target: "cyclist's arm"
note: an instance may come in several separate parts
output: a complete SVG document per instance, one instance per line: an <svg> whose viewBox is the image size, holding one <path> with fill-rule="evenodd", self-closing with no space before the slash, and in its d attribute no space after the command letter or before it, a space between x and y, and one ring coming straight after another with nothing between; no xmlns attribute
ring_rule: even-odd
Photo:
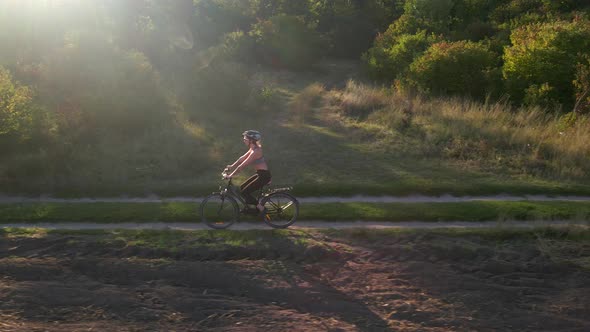
<svg viewBox="0 0 590 332"><path fill-rule="evenodd" d="M245 160L237 167L235 169L230 175L229 173L229 177L232 177L255 160L261 157L262 153L259 149L252 152L251 153L250 151L248 156L244 155L246 156Z"/></svg>
<svg viewBox="0 0 590 332"><path fill-rule="evenodd" d="M228 164L228 168L233 169L236 165L240 165L248 156L250 153L250 151L247 152L236 160L233 164L229 165Z"/></svg>

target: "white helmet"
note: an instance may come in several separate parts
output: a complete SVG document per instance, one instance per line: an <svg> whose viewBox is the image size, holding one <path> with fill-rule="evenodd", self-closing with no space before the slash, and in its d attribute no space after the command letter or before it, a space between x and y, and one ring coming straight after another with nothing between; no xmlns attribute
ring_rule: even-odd
<svg viewBox="0 0 590 332"><path fill-rule="evenodd" d="M242 135L252 140L257 141L261 140L262 135L261 134L261 133L255 130L246 130Z"/></svg>

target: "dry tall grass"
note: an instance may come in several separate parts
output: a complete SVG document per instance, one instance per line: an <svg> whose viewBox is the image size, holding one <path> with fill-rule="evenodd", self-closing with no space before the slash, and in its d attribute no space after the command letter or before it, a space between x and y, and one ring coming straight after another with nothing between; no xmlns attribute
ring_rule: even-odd
<svg viewBox="0 0 590 332"><path fill-rule="evenodd" d="M355 127L374 131L375 125L390 135L378 135L383 140L404 141L405 147L393 142L382 142L381 146L394 146L397 151L424 158L444 158L472 164L489 169L495 169L517 174L525 174L564 179L587 178L590 172L590 119L587 115L573 120L567 115L554 114L539 108L529 107L515 110L503 102L483 103L457 98L429 99L419 96L409 96L401 92L387 91L350 81L343 91L326 94L330 104L339 107L342 114L355 118L353 122Z"/></svg>
<svg viewBox="0 0 590 332"><path fill-rule="evenodd" d="M314 109L317 105L320 100L322 95L325 91L324 86L318 83L313 83L305 88L298 94L292 100L289 105L289 109L291 114L291 120L294 125L300 126L304 124L307 118L309 118Z"/></svg>

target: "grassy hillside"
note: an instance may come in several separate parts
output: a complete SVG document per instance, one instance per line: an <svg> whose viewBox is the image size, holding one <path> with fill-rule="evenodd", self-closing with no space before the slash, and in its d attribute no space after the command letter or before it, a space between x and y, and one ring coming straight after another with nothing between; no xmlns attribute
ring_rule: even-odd
<svg viewBox="0 0 590 332"><path fill-rule="evenodd" d="M482 194L505 193L590 194L589 158L590 120L583 118L570 125L566 118L548 114L537 108L515 109L501 103L484 104L458 99L428 99L364 83L356 62L326 62L309 72L250 70L248 85L256 92L250 106L226 112L206 111L179 108L171 115L172 121L123 140L120 136L103 135L91 145L75 144L66 146L68 158L62 159L45 151L6 158L2 165L4 192L50 193L79 196L132 194L189 195L200 196L217 188L221 168L245 152L240 135L243 130L253 128L262 131L264 149L277 185L292 184L297 195L408 194Z"/></svg>
<svg viewBox="0 0 590 332"><path fill-rule="evenodd" d="M573 0L561 1L368 0L364 1L202 0L78 1L0 1L0 102L0 192L80 196L157 194L201 196L217 187L221 168L244 152L239 133L252 128L264 132L264 147L277 185L294 185L297 195L403 194L484 194L501 193L590 194L588 160L590 70L588 4Z"/></svg>

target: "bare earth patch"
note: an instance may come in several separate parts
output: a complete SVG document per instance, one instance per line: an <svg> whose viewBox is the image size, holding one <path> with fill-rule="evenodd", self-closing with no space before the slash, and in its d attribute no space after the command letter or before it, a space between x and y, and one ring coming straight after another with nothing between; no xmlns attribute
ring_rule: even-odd
<svg viewBox="0 0 590 332"><path fill-rule="evenodd" d="M563 240L520 238L500 240L474 234L452 236L434 232L382 233L376 231L371 235L358 231L328 232L292 231L315 241L299 251L280 245L264 253L240 246L205 251L196 242L193 250L173 250L148 248L119 241L104 241L105 235L68 235L52 234L36 237L11 237L0 234L0 331L399 331L497 330L566 331L590 331L590 244Z"/></svg>

